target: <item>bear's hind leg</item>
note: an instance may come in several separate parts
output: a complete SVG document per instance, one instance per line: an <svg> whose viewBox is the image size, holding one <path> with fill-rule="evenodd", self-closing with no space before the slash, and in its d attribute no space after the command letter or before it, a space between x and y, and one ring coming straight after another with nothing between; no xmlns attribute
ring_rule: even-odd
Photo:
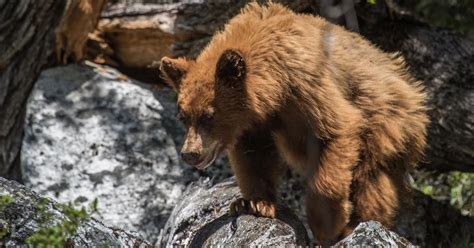
<svg viewBox="0 0 474 248"><path fill-rule="evenodd" d="M312 231L318 241L324 245L329 245L335 242L338 237L344 233L352 212L352 205L349 199L352 176L352 169L358 160L359 154L359 141L355 138L339 138L327 143L321 155L319 166L315 165L314 171L307 181L308 187L306 200L308 221Z"/></svg>
<svg viewBox="0 0 474 248"><path fill-rule="evenodd" d="M358 167L354 173L354 186L352 187L353 193L352 199L354 206L354 214L352 222L353 229L358 223L365 221L374 220L381 222L384 226L389 227L391 226L400 203L399 195L403 192L407 194L404 190L403 174L390 173L390 175L383 170L370 169L362 163L359 169ZM362 171L365 167L368 171Z"/></svg>
<svg viewBox="0 0 474 248"><path fill-rule="evenodd" d="M317 241L322 245L331 245L346 235L347 224L352 210L352 205L348 199L343 200L341 199L332 199L314 192L308 192L306 196L306 203L308 223Z"/></svg>
<svg viewBox="0 0 474 248"><path fill-rule="evenodd" d="M270 133L268 130L258 130L251 133L244 134L233 148L229 152L229 157L233 171L236 176L242 197L231 204L230 211L231 215L237 215L243 213L253 214L259 216L275 218L278 181L285 170L285 167L280 158L277 151Z"/></svg>

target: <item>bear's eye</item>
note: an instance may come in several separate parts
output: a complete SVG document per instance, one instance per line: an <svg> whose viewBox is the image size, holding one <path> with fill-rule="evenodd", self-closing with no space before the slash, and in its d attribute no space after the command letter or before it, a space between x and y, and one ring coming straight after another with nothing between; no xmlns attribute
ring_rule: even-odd
<svg viewBox="0 0 474 248"><path fill-rule="evenodd" d="M187 126L189 123L189 118L187 118L187 117L180 109L179 111L176 117L177 117L177 119L183 123L183 124Z"/></svg>
<svg viewBox="0 0 474 248"><path fill-rule="evenodd" d="M212 123L212 122L214 118L214 114L209 112L202 114L201 117L199 119L199 126L201 126L205 128L209 128Z"/></svg>

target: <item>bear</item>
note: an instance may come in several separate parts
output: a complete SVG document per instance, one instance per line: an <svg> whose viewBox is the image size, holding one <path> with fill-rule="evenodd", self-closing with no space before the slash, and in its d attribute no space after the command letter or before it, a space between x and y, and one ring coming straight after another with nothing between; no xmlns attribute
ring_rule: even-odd
<svg viewBox="0 0 474 248"><path fill-rule="evenodd" d="M428 123L426 97L422 84L410 75L401 54L384 52L358 34L313 15L295 13L282 5L274 3L261 4L249 3L218 32L217 32L196 59L162 57L160 68L162 77L177 93L178 117L188 130L180 153L183 160L199 169L206 169L220 153L226 150L242 196L230 205L230 214L237 215L245 213L274 218L276 213L277 189L282 175L289 168L301 174L306 182L306 207L309 227L320 244L330 244L350 234L359 222L375 220L388 227L392 227L397 211L409 194L408 174L422 158L426 140L426 127Z"/></svg>

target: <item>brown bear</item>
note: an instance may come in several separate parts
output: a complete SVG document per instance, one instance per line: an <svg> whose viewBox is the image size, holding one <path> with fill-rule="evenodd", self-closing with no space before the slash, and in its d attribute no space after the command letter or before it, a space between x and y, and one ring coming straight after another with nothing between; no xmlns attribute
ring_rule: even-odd
<svg viewBox="0 0 474 248"><path fill-rule="evenodd" d="M326 245L347 234L361 221L376 220L387 226L392 224L396 211L407 192L406 181L407 172L421 159L425 141L427 119L423 86L410 76L403 60L399 54L384 53L359 35L315 16L298 14L278 4L270 3L266 5L251 3L225 25L224 31L216 33L208 45L195 60L162 58L161 71L166 81L178 94L179 118L187 128L187 135L181 153L184 161L200 169L208 167L220 152L227 151L243 197L231 205L231 214L248 213L269 217L275 217L276 191L280 177L288 166L305 176L307 189L306 203L309 224L317 240Z"/></svg>

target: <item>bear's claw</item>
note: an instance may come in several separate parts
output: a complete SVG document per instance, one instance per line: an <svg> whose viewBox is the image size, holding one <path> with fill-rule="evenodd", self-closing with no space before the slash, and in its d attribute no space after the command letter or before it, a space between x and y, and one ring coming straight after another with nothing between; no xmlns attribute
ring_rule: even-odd
<svg viewBox="0 0 474 248"><path fill-rule="evenodd" d="M264 217L275 218L276 210L276 203L264 200L248 200L240 198L231 203L230 210L230 216L237 216L241 214L250 214L255 215L260 217Z"/></svg>

